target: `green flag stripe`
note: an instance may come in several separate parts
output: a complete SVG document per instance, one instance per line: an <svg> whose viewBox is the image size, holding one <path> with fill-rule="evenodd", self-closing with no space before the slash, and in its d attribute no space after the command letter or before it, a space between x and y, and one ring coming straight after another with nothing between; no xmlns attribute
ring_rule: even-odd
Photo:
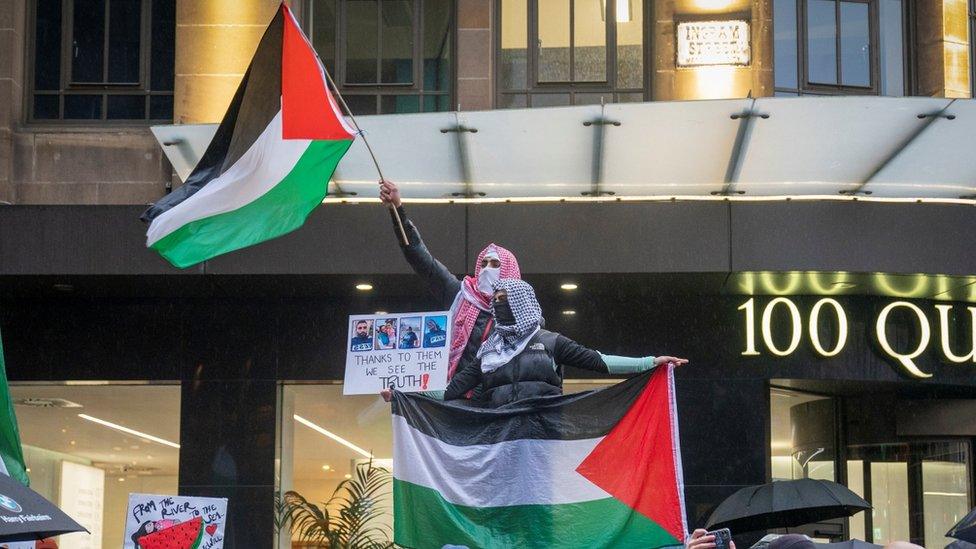
<svg viewBox="0 0 976 549"><path fill-rule="evenodd" d="M190 222L157 241L151 246L175 266L186 267L225 253L255 244L290 232L300 227L310 213L326 197L328 182L338 163L353 141L346 140L312 141L295 166L281 182L259 198L235 210Z"/></svg>
<svg viewBox="0 0 976 549"><path fill-rule="evenodd" d="M394 540L397 544L416 549L440 548L446 544L485 548L497 547L544 548L589 548L603 547L626 548L656 548L682 544L654 522L613 498L575 503L548 505L525 505L483 508L455 505L446 501L434 490L395 478L394 483Z"/></svg>
<svg viewBox="0 0 976 549"><path fill-rule="evenodd" d="M6 372L2 342L2 337L0 337L0 384L0 414L6 417L0 417L0 455L9 475L24 484L29 486L29 481L24 460L18 426L11 396L9 390Z"/></svg>

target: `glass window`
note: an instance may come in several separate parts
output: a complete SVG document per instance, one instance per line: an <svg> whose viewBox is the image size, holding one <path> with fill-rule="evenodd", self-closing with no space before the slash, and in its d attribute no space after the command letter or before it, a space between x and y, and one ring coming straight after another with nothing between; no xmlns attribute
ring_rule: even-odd
<svg viewBox="0 0 976 549"><path fill-rule="evenodd" d="M645 42L644 5L640 0L501 0L498 33L497 104L502 107L549 106L595 103L603 98L606 102L643 99Z"/></svg>
<svg viewBox="0 0 976 549"><path fill-rule="evenodd" d="M81 385L12 385L11 390L32 488L67 512L91 532L60 536L58 547L117 548L121 546L129 493L178 494L180 416L180 387L176 385L119 385L103 386ZM139 433L125 432L120 429L129 429ZM154 440L139 435L153 436Z"/></svg>
<svg viewBox="0 0 976 549"><path fill-rule="evenodd" d="M774 76L776 95L833 94L876 94L898 96L905 95L905 56L904 0L774 0Z"/></svg>
<svg viewBox="0 0 976 549"><path fill-rule="evenodd" d="M100 120L172 120L172 102L174 79L175 0L36 0L32 5L33 56L29 116L30 120L74 120L90 122Z"/></svg>
<svg viewBox="0 0 976 549"><path fill-rule="evenodd" d="M345 100L354 114L402 113L449 110L451 102L451 83L453 79L453 2L449 0L311 0L308 33L321 59L336 81Z"/></svg>

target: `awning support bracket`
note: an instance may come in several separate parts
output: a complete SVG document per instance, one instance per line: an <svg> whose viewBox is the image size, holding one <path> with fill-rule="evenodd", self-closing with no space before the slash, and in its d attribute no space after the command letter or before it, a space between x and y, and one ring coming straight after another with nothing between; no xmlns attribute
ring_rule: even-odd
<svg viewBox="0 0 976 549"><path fill-rule="evenodd" d="M602 189L603 178L604 152L605 131L607 126L613 126L618 127L622 125L620 121L610 119L605 117L605 104L601 97L601 113L600 117L582 123L584 127L593 127L594 131L593 152L593 157L591 177L591 190L582 192L582 196L591 196L595 197L604 196L613 196L615 193L611 191L606 191Z"/></svg>
<svg viewBox="0 0 976 549"><path fill-rule="evenodd" d="M739 124L727 168L722 189L718 191L711 192L712 195L719 195L728 196L734 194L744 194L745 191L738 190L734 188L739 178L745 153L748 147L755 119L768 119L770 115L756 110L757 99L752 97L750 106L742 112L730 115L730 119L737 120Z"/></svg>
<svg viewBox="0 0 976 549"><path fill-rule="evenodd" d="M486 196L484 192L474 192L471 174L470 158L467 143L467 134L473 134L478 132L477 128L466 126L461 119L460 113L456 111L455 114L456 123L454 127L440 129L441 134L455 133L458 150L458 157L461 174L462 183L465 189L461 192L450 193L452 197L471 198Z"/></svg>
<svg viewBox="0 0 976 549"><path fill-rule="evenodd" d="M853 189L847 189L839 191L840 194L847 195L871 194L871 191L865 191L863 188L873 181L882 171L896 160L903 152L932 126L938 119L945 119L950 121L955 120L956 116L951 114L947 114L948 109L953 105L956 100L955 97L941 109L933 113L926 113L918 114L917 118L923 121L912 133L897 146L891 154L879 163L861 183Z"/></svg>

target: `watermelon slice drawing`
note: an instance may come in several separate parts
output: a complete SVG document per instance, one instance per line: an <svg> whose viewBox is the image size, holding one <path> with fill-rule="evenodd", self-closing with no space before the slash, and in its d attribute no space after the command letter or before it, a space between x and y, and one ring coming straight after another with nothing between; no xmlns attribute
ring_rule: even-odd
<svg viewBox="0 0 976 549"><path fill-rule="evenodd" d="M142 549L195 549L200 548L204 530L202 516L190 520L139 538L138 543Z"/></svg>

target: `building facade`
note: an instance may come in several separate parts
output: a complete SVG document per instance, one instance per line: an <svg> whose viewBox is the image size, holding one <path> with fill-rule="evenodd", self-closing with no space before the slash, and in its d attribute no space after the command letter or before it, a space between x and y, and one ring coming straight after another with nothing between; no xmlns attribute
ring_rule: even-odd
<svg viewBox="0 0 976 549"><path fill-rule="evenodd" d="M320 502L368 456L391 458L389 411L377 398L341 396L347 315L431 309L425 288L401 257L384 208L358 201L325 203L297 233L181 271L146 250L139 212L181 182L149 126L219 122L278 3L267 0L6 0L0 8L0 327L34 487L63 506L90 510L83 520L97 536L63 541L62 546L117 547L128 492L150 492L229 497L227 548L300 546L276 529L276 495L291 489ZM945 200L798 199L791 194L742 201L724 191L694 199L602 200L599 191L559 201L451 200L405 205L433 252L453 273L469 273L479 250L493 240L517 252L525 278L536 286L549 326L591 347L614 354L677 354L693 360L677 374L689 526L703 526L714 507L737 488L781 479L808 477L839 481L870 501L875 510L802 528L822 539L910 540L928 547L944 547L946 530L976 503L972 451L976 428L976 263L969 237L976 228L972 197L962 191ZM355 115L378 115L795 96L931 97L967 101L973 94L975 0L295 0L290 4ZM65 486L64 463L83 467L88 496L79 499ZM577 373L565 384L568 392L598 387L614 381ZM961 141L948 157L970 157ZM689 103L688 116L711 102Z"/></svg>

